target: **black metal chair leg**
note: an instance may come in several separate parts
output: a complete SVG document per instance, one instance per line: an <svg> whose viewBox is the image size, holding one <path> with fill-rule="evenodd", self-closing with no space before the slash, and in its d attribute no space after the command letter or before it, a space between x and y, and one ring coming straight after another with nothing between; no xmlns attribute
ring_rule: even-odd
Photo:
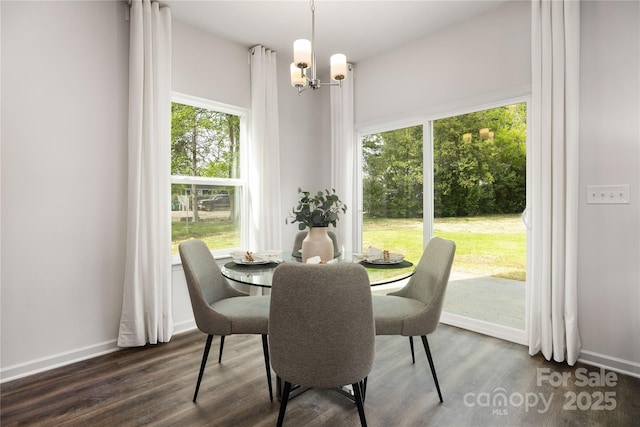
<svg viewBox="0 0 640 427"><path fill-rule="evenodd" d="M284 384L283 393L281 399L279 414L277 422L277 427L282 427L286 409L292 385L290 382L285 381Z"/></svg>
<svg viewBox="0 0 640 427"><path fill-rule="evenodd" d="M193 403L196 401L200 385L203 375L207 360L213 337L213 335L208 335L205 346L202 360L198 378L193 399Z"/></svg>
<svg viewBox="0 0 640 427"><path fill-rule="evenodd" d="M362 398L363 404L366 399L366 395L367 381L368 377L365 377L360 383L362 394Z"/></svg>
<svg viewBox="0 0 640 427"><path fill-rule="evenodd" d="M413 336L409 336L410 348L411 349L412 363L415 364L414 344L413 340Z"/></svg>
<svg viewBox="0 0 640 427"><path fill-rule="evenodd" d="M357 406L361 424L362 427L366 427L367 425L364 409L363 402L363 397L361 391L360 383L356 383L352 385L354 393L355 402Z"/></svg>
<svg viewBox="0 0 640 427"><path fill-rule="evenodd" d="M221 340L220 344L219 353L218 363L221 363L221 359L222 357L224 344L225 338L225 336L221 336Z"/></svg>
<svg viewBox="0 0 640 427"><path fill-rule="evenodd" d="M424 334L421 338L422 338L423 345L426 353L432 374L435 383L439 398L442 404L443 400L438 381L431 353L429 347L428 343L427 338Z"/></svg>
<svg viewBox="0 0 640 427"><path fill-rule="evenodd" d="M269 352L267 336L263 334L262 336L263 350L267 377L270 399L272 403L273 401L272 382L269 356Z"/></svg>

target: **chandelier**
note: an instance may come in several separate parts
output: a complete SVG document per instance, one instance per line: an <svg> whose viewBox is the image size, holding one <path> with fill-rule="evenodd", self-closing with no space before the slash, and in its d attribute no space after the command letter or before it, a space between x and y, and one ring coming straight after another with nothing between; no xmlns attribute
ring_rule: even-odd
<svg viewBox="0 0 640 427"><path fill-rule="evenodd" d="M342 82L347 76L347 67L346 56L343 54L335 54L330 57L330 71L331 79L337 83L323 83L316 77L315 40L315 7L314 0L310 0L310 4L312 23L311 41L304 39L299 39L294 41L294 62L290 65L291 81L291 85L297 88L299 94L308 88L315 90L323 86L338 86L342 87Z"/></svg>

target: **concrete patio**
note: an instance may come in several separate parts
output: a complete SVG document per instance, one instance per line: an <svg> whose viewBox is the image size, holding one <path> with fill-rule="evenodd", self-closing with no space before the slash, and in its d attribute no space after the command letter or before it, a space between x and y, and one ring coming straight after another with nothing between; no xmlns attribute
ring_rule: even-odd
<svg viewBox="0 0 640 427"><path fill-rule="evenodd" d="M524 330L525 326L525 282L487 276L478 276L452 271L445 298L444 311L450 313L509 327ZM405 282L399 282L393 285L376 287L373 292L377 294L385 294L403 286Z"/></svg>
<svg viewBox="0 0 640 427"><path fill-rule="evenodd" d="M524 330L525 326L525 282L488 276L475 276L462 273L452 272L445 299L444 310L450 313Z"/></svg>

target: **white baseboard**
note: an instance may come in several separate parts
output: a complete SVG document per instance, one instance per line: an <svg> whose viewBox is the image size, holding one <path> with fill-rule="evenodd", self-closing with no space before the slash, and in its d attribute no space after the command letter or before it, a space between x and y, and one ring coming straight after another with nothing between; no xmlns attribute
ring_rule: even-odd
<svg viewBox="0 0 640 427"><path fill-rule="evenodd" d="M81 361L120 350L121 348L116 345L117 341L113 340L35 360L20 364L13 365L0 370L0 384ZM521 344L526 345L526 334L522 331L464 317L448 313L442 313L441 322L450 325ZM585 364L600 367L626 375L640 378L640 363L617 358L589 351L583 350L578 361ZM196 329L195 321L190 320L174 325L174 335L180 334Z"/></svg>
<svg viewBox="0 0 640 427"><path fill-rule="evenodd" d="M490 336L528 346L527 339L526 331L501 326L487 322L477 320L454 314L443 312L440 320L442 323ZM640 363L622 359L582 349L578 362L593 366L599 367L629 376L640 378Z"/></svg>
<svg viewBox="0 0 640 427"><path fill-rule="evenodd" d="M4 383L10 381L39 373L95 357L120 350L116 340L112 340L74 350L53 355L19 364L9 366L0 370L0 383Z"/></svg>
<svg viewBox="0 0 640 427"><path fill-rule="evenodd" d="M440 322L446 324L497 338L524 345L527 345L527 335L525 331L480 320L470 318L450 313L443 312L440 318Z"/></svg>
<svg viewBox="0 0 640 427"><path fill-rule="evenodd" d="M640 378L640 363L639 363L601 354L586 350L582 350L578 362L594 366L599 367L633 377Z"/></svg>
<svg viewBox="0 0 640 427"><path fill-rule="evenodd" d="M117 346L117 339L69 351L15 365L9 366L0 370L0 384L46 371L71 364L117 351L123 349ZM174 335L190 331L196 328L195 320L190 320L174 325Z"/></svg>
<svg viewBox="0 0 640 427"><path fill-rule="evenodd" d="M197 328L195 321L195 320L191 319L193 320L186 321L179 323L174 323L174 335L180 334L183 333L188 332Z"/></svg>

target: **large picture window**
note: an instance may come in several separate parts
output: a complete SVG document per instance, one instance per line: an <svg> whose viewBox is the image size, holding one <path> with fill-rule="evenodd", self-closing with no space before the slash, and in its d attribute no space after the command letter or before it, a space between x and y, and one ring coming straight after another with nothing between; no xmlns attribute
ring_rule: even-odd
<svg viewBox="0 0 640 427"><path fill-rule="evenodd" d="M371 246L404 254L406 259L417 263L427 242L433 235L456 241L456 253L444 303L443 322L519 342L526 342L525 315L527 232L522 216L527 204L527 100L514 99L503 104L491 105L461 113L378 125L360 131L361 155L360 164L362 213L359 225L363 252Z"/></svg>
<svg viewBox="0 0 640 427"><path fill-rule="evenodd" d="M202 239L215 254L226 254L230 250L244 246L246 235L246 188L244 168L246 144L246 110L188 96L174 94L172 103L171 164L172 186L172 254L177 254L178 243L193 238Z"/></svg>

